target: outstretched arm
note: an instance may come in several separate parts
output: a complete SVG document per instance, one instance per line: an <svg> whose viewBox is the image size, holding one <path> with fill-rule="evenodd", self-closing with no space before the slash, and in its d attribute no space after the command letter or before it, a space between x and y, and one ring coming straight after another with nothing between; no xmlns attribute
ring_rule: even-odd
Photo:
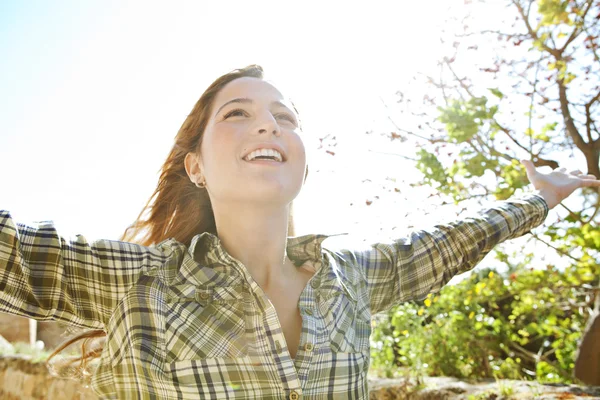
<svg viewBox="0 0 600 400"><path fill-rule="evenodd" d="M567 174L561 169L548 174L539 173L529 162L524 161L528 176L537 192L526 196L496 203L490 208L479 211L476 215L447 224L437 225L432 228L413 232L406 236L389 243L376 243L363 249L341 250L341 254L353 265L357 265L364 275L368 289L371 312L375 313L383 311L396 304L406 301L424 298L429 293L439 291L452 277L473 268L499 243L524 235L544 221L550 208L555 206L580 187L600 186L600 182L590 175L583 175L577 171Z"/></svg>
<svg viewBox="0 0 600 400"><path fill-rule="evenodd" d="M42 320L52 319L87 328L102 328L110 317L118 302L127 292L144 269L162 265L165 256L157 249L124 242L104 240L89 242L80 234L69 240L59 236L51 221L31 226L15 223L8 212L0 210L0 311Z"/></svg>
<svg viewBox="0 0 600 400"><path fill-rule="evenodd" d="M536 193L519 198L495 203L493 207L480 211L460 220L411 232L405 236L387 243L375 243L362 249L358 248L338 251L353 265L358 266L364 277L368 290L370 308L372 314L384 311L395 305L406 301L422 299L430 293L439 291L453 276L467 271L475 267L497 244L523 235L544 221L548 212L548 207L542 197Z"/></svg>

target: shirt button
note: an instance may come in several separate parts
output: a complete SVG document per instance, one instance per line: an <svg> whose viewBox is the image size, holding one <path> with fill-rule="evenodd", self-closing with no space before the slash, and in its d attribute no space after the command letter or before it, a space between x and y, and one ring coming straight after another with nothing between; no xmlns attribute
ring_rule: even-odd
<svg viewBox="0 0 600 400"><path fill-rule="evenodd" d="M305 351L309 352L313 350L313 344L309 342L305 344Z"/></svg>
<svg viewBox="0 0 600 400"><path fill-rule="evenodd" d="M282 351L282 348L280 343L277 339L275 342L277 351L280 352Z"/></svg>
<svg viewBox="0 0 600 400"><path fill-rule="evenodd" d="M204 300L208 299L209 298L209 294L204 292L200 293L200 298Z"/></svg>
<svg viewBox="0 0 600 400"><path fill-rule="evenodd" d="M312 315L313 313L311 309L306 309L305 311L307 315Z"/></svg>
<svg viewBox="0 0 600 400"><path fill-rule="evenodd" d="M299 395L296 391L292 391L289 396L289 399L292 400L297 400L299 399Z"/></svg>

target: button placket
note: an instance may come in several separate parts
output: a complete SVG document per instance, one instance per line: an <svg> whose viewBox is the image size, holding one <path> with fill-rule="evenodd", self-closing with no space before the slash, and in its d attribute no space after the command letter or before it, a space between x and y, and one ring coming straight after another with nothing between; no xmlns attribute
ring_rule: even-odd
<svg viewBox="0 0 600 400"><path fill-rule="evenodd" d="M309 369L314 368L313 359L316 355L315 353L316 349L315 341L318 341L317 328L319 318L318 313L313 302L305 302L301 307L303 319L303 332L302 332L298 355L295 360L295 365L302 384L302 388L306 384L306 380L310 374ZM310 313L306 312L310 309Z"/></svg>
<svg viewBox="0 0 600 400"><path fill-rule="evenodd" d="M210 289L201 288L197 288L195 294L195 300L200 303L206 305L212 300L212 294L210 290Z"/></svg>

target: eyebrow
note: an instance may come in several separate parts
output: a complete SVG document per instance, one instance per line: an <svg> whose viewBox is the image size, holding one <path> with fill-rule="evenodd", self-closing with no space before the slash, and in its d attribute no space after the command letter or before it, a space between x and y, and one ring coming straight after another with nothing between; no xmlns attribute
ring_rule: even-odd
<svg viewBox="0 0 600 400"><path fill-rule="evenodd" d="M249 104L253 103L253 100L248 98L237 98L227 102L220 107L215 114L216 115L225 107L230 104L235 103ZM274 101L270 104L273 106L273 105L283 107L289 110L289 108L283 103L279 101Z"/></svg>

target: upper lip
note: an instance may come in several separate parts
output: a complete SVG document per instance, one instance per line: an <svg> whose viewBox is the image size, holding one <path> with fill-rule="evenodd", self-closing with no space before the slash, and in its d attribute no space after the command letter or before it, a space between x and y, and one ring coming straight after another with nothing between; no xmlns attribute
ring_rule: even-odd
<svg viewBox="0 0 600 400"><path fill-rule="evenodd" d="M245 159L247 155L251 153L256 150L263 149L272 149L277 151L281 154L282 158L282 162L286 161L287 159L286 155L282 148L278 145L273 143L266 143L262 144L257 144L252 147L245 152L242 157L242 159Z"/></svg>

